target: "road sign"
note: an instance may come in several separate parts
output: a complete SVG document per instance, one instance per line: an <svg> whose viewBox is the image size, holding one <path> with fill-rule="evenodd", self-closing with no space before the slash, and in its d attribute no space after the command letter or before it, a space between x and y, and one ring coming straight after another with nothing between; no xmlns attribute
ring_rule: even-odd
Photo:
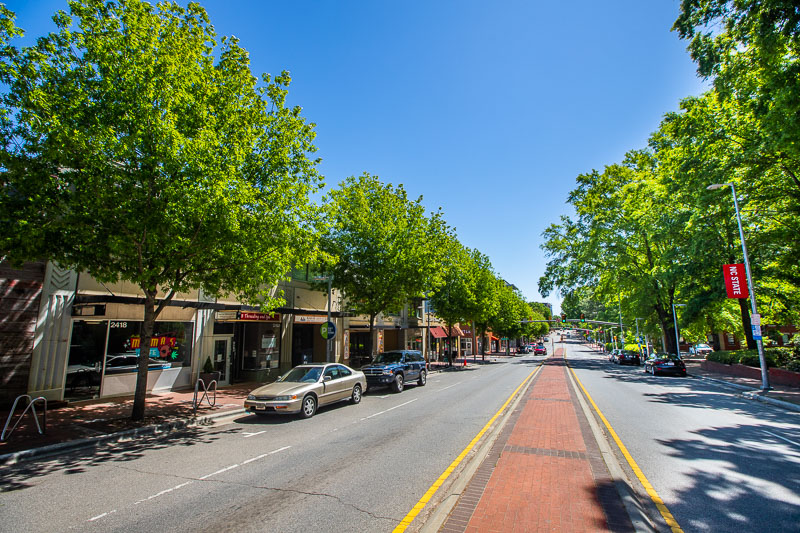
<svg viewBox="0 0 800 533"><path fill-rule="evenodd" d="M321 334L324 339L329 340L335 337L336 333L336 328L333 322L328 321L320 325L320 330Z"/></svg>
<svg viewBox="0 0 800 533"><path fill-rule="evenodd" d="M754 325L761 326L761 314L757 314L753 313L755 314L751 314L751 325Z"/></svg>
<svg viewBox="0 0 800 533"><path fill-rule="evenodd" d="M753 324L751 325L752 331L752 336L754 340L762 340L761 331L761 327L758 325Z"/></svg>

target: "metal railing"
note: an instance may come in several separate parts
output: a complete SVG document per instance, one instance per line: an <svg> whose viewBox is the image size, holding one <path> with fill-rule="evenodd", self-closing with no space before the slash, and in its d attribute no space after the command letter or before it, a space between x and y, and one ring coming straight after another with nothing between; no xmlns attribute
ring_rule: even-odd
<svg viewBox="0 0 800 533"><path fill-rule="evenodd" d="M210 407L214 407L216 403L217 381L212 379L207 386L202 378L198 378L195 385L193 403L193 410L195 414L199 405L205 400ZM198 395L201 390L202 385L202 394L198 402ZM209 392L213 392L213 400L209 396Z"/></svg>
<svg viewBox="0 0 800 533"><path fill-rule="evenodd" d="M0 441L6 440L6 433L8 429L8 436L10 436L19 424L26 413L30 410L33 416L39 434L44 434L46 431L46 424L47 402L46 398L42 397L32 398L29 394L24 394L17 397L14 402L4 426L2 433L0 433ZM29 402L9 431L8 427L12 419L18 402L25 397ZM43 402L44 406L42 414L42 424L40 425L35 406L37 401Z"/></svg>

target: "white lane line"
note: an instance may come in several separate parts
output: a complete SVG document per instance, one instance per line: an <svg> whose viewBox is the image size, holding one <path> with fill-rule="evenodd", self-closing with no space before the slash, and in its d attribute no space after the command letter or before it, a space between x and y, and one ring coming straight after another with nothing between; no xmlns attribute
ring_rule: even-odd
<svg viewBox="0 0 800 533"><path fill-rule="evenodd" d="M109 515L114 513L118 511L115 510L112 510L112 511L104 513L89 519L88 521L91 522L95 521Z"/></svg>
<svg viewBox="0 0 800 533"><path fill-rule="evenodd" d="M440 391L446 390L448 389L456 386L461 384L463 382L459 382L452 385L445 387L441 389L438 390Z"/></svg>
<svg viewBox="0 0 800 533"><path fill-rule="evenodd" d="M360 421L362 421L381 415L398 408L409 404L415 401L417 401L418 397L414 399L404 403L385 410L371 415L360 419Z"/></svg>
<svg viewBox="0 0 800 533"><path fill-rule="evenodd" d="M201 477L197 479L204 480L218 474L231 470L240 466L239 464L236 464L229 466L212 473Z"/></svg>
<svg viewBox="0 0 800 533"><path fill-rule="evenodd" d="M247 438L261 434L266 433L266 430L264 430L257 432L253 433L243 432L244 438Z"/></svg>
<svg viewBox="0 0 800 533"><path fill-rule="evenodd" d="M291 446L286 446L272 451L252 458L244 461L241 463L242 465L250 463L263 458L291 448Z"/></svg>
<svg viewBox="0 0 800 533"><path fill-rule="evenodd" d="M381 396L377 396L377 398L384 399L389 397L389 395L385 395Z"/></svg>
<svg viewBox="0 0 800 533"><path fill-rule="evenodd" d="M763 429L764 433L765 433L777 438L783 440L796 446L800 447L800 443L795 442L779 435L770 432Z"/></svg>
<svg viewBox="0 0 800 533"><path fill-rule="evenodd" d="M168 489L166 489L156 494L152 495L147 498L135 502L135 505L148 501L181 488L192 483L192 480Z"/></svg>

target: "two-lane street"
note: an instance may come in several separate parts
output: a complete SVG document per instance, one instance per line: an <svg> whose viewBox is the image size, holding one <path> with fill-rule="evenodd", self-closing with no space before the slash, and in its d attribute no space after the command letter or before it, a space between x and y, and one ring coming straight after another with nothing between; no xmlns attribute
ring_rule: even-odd
<svg viewBox="0 0 800 533"><path fill-rule="evenodd" d="M242 531L391 531L401 519L538 364L532 357L431 375L426 386L409 386L402 394L393 394L387 389L372 389L356 407L345 403L323 408L310 420L278 416L264 418L248 415L208 429L186 432L179 438L136 442L99 451L71 454L61 459L6 468L0 476L3 480L1 531L186 531L209 530Z"/></svg>
<svg viewBox="0 0 800 533"><path fill-rule="evenodd" d="M659 495L685 531L796 531L800 522L800 413L769 406L743 398L735 391L712 382L691 377L653 376L643 372L643 366L621 366L609 363L605 355L591 349L586 345L568 341L563 343L570 365Z"/></svg>

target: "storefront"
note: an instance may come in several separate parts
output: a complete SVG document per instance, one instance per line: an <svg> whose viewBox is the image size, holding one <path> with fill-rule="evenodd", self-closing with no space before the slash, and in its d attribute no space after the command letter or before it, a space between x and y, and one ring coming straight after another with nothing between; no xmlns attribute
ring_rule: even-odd
<svg viewBox="0 0 800 533"><path fill-rule="evenodd" d="M72 325L64 393L65 399L69 400L133 394L138 372L138 358L141 351L141 336L143 321L128 320L74 319ZM149 361L148 390L167 390L190 385L194 332L194 321L157 321L148 351Z"/></svg>
<svg viewBox="0 0 800 533"><path fill-rule="evenodd" d="M214 346L212 363L216 371L225 372L224 381L229 383L247 381L264 382L281 374L280 361L282 328L281 315L274 313L265 313L249 311L226 311L216 311L212 341Z"/></svg>

